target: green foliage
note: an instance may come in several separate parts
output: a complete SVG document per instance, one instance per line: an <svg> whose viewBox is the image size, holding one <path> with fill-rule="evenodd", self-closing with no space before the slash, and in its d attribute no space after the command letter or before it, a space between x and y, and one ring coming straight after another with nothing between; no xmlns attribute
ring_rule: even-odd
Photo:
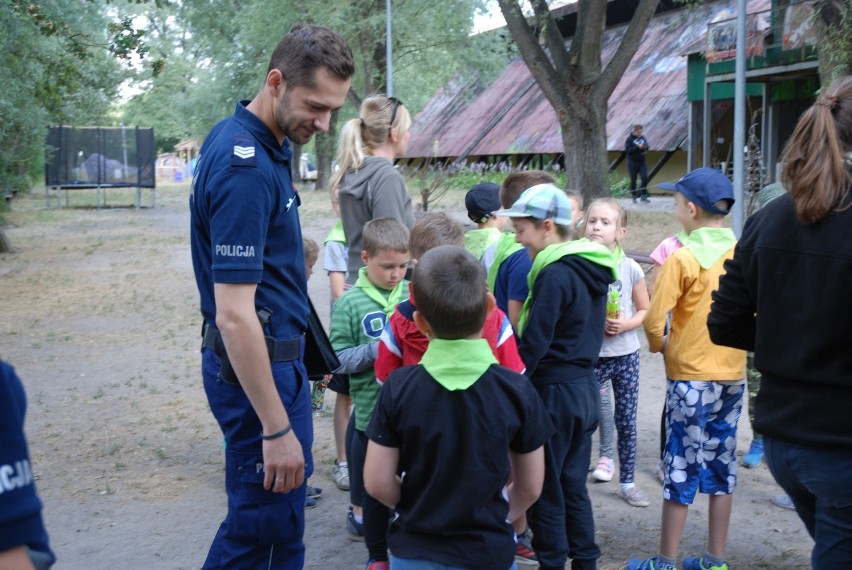
<svg viewBox="0 0 852 570"><path fill-rule="evenodd" d="M820 34L819 45L821 82L825 87L838 76L852 73L852 0L824 0L818 2L816 15L820 24Z"/></svg>
<svg viewBox="0 0 852 570"><path fill-rule="evenodd" d="M410 192L420 194L420 208L425 211L429 209L431 204L437 203L447 192L463 195L475 185L484 182L492 182L500 186L509 174L521 170L502 163L488 165L484 163L475 163L464 166L454 163L447 164L435 163L430 159L426 164L414 163L404 166L402 173L406 180L406 184ZM565 172L550 171L556 180L558 186L565 188L566 182Z"/></svg>
<svg viewBox="0 0 852 570"><path fill-rule="evenodd" d="M614 172L609 174L609 191L611 196L617 198L624 198L630 196L630 183L629 179L623 177Z"/></svg>
<svg viewBox="0 0 852 570"><path fill-rule="evenodd" d="M49 124L78 125L100 123L104 119L121 80L121 72L109 52L110 38L106 32L108 20L100 4L92 1L68 3L60 0L47 0L37 3L26 3L14 0L0 0L0 8L5 16L0 21L0 58L5 63L0 68L0 83L4 87L0 95L0 176L0 195L27 188L42 174L45 130Z"/></svg>
<svg viewBox="0 0 852 570"><path fill-rule="evenodd" d="M235 100L254 96L260 86L272 51L278 41L296 22L313 22L331 27L348 39L356 60L356 74L353 78L354 100L385 89L385 3L372 0L330 0L320 3L304 0L255 0L247 3L228 0L185 0L164 4L157 8L124 0L125 9L147 17L146 32L138 37L149 49L148 58L163 61L160 74L151 74L147 67L134 79L145 91L128 101L121 112L125 123L154 126L158 148L166 151L174 140L206 133L214 123L232 112ZM438 89L456 75L475 73L487 78L503 67L506 41L495 34L469 36L475 14L485 6L484 0L437 0L433 2L394 1L392 5L394 92L414 115ZM352 117L358 111L350 102L340 113L341 121Z"/></svg>

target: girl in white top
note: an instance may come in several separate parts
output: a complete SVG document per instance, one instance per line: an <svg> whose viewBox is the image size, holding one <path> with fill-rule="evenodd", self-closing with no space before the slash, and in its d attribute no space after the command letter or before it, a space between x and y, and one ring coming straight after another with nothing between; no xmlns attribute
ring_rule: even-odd
<svg viewBox="0 0 852 570"><path fill-rule="evenodd" d="M643 271L635 261L625 255L620 245L627 232L625 210L614 198L593 200L586 211L585 226L586 238L606 245L619 259L619 279L610 285L604 340L595 372L600 383L602 396L601 416L600 459L592 477L600 481L611 481L614 472L613 453L613 423L618 436L617 445L620 467L620 484L619 495L632 506L645 507L650 503L636 486L634 480L637 438L637 415L639 380L639 341L636 331L642 324L649 305L649 298ZM615 414L614 419L610 397L610 383L615 402Z"/></svg>

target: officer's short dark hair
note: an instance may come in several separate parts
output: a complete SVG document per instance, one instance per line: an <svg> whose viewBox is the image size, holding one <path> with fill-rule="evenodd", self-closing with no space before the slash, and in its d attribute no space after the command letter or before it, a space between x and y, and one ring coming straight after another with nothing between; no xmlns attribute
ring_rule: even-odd
<svg viewBox="0 0 852 570"><path fill-rule="evenodd" d="M417 309L428 322L435 337L449 340L466 338L481 331L486 318L488 309L486 276L482 265L468 252L462 247L454 246L438 246L424 253L415 267L412 278L414 299Z"/></svg>
<svg viewBox="0 0 852 570"><path fill-rule="evenodd" d="M351 49L343 37L327 27L308 24L297 24L292 27L279 43L271 57L267 73L275 69L281 71L288 89L300 86L314 87L316 69L322 68L342 80L347 80L353 75L355 67Z"/></svg>
<svg viewBox="0 0 852 570"><path fill-rule="evenodd" d="M376 255L383 251L394 251L408 254L409 248L409 229L396 218L386 217L372 220L363 225L361 245L364 251L371 257Z"/></svg>

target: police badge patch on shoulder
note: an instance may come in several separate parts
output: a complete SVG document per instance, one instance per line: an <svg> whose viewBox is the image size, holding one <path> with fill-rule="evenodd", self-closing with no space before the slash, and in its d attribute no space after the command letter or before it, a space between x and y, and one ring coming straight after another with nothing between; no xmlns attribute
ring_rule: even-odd
<svg viewBox="0 0 852 570"><path fill-rule="evenodd" d="M249 136L240 133L234 136L234 144L230 162L231 166L242 166L253 167L257 166L256 157L255 141Z"/></svg>

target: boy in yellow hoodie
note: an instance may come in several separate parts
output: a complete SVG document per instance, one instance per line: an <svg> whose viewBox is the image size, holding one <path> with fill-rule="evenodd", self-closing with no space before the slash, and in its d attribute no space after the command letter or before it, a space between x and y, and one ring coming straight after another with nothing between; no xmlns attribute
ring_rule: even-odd
<svg viewBox="0 0 852 570"><path fill-rule="evenodd" d="M723 174L708 168L698 168L677 181L659 185L675 192L675 214L688 235L683 247L671 255L662 266L644 325L651 352L664 352L667 378L665 473L660 550L658 555L648 560L630 560L626 570L675 570L679 546L690 505L699 491L709 495L709 523L707 548L703 556L684 558L682 570L727 570L725 550L736 478L736 427L741 413L744 378L745 355L743 351L714 345L710 339L707 324L712 292L717 289L725 261L733 256L735 236L722 222L734 203L732 186ZM668 311L673 313L669 335L663 335Z"/></svg>

